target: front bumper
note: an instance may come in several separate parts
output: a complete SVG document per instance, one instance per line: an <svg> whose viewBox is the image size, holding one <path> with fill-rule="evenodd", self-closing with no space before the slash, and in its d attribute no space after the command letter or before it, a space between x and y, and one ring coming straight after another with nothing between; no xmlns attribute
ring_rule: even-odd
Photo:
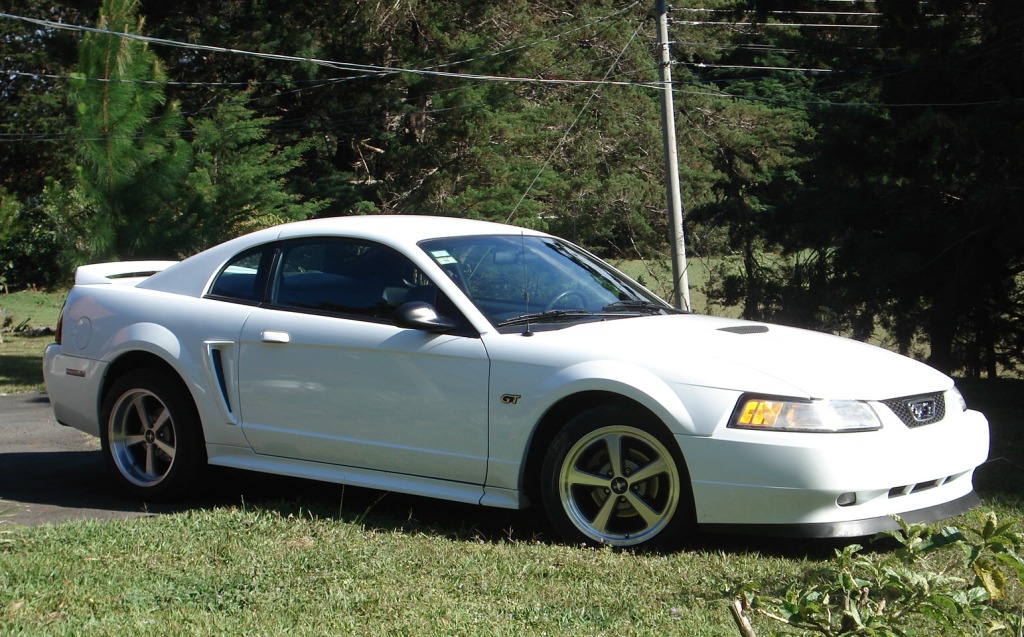
<svg viewBox="0 0 1024 637"><path fill-rule="evenodd" d="M885 516L866 519L821 523L789 524L705 524L699 525L702 531L719 534L736 534L766 537L805 538L842 538L863 537L900 528L894 516ZM960 514L977 507L981 501L977 494L972 492L955 500L923 509L904 512L898 516L907 523L933 522Z"/></svg>
<svg viewBox="0 0 1024 637"><path fill-rule="evenodd" d="M884 422L882 431L828 434L751 431L723 429L708 437L677 436L691 476L697 522L704 528L796 536L817 537L842 537L868 534L896 527L891 516L898 515L910 521L931 521L963 512L978 503L972 484L973 470L987 459L989 444L988 423L979 412L970 411L951 414L942 422L910 430L897 421Z"/></svg>

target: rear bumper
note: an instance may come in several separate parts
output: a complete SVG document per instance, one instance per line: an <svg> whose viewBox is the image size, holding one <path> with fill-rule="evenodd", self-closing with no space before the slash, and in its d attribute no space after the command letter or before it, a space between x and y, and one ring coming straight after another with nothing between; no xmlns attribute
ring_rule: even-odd
<svg viewBox="0 0 1024 637"><path fill-rule="evenodd" d="M104 362L64 354L60 344L52 343L45 348L43 363L43 372L46 389L58 423L75 428L88 434L99 437L100 433L99 420L99 403L100 389L107 366Z"/></svg>

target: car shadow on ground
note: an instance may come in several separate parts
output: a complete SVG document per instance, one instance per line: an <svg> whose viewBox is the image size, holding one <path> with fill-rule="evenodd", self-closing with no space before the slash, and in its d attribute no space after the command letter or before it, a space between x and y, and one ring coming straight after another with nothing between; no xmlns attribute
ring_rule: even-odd
<svg viewBox="0 0 1024 637"><path fill-rule="evenodd" d="M513 542L559 542L537 509L507 510L321 482L211 467L200 492L172 502L142 502L124 493L108 471L100 450L0 453L0 503L17 503L15 514L4 519L7 523L22 524L56 523L78 519L118 519L238 506L276 512L284 516L298 514L361 524L381 531L441 535L454 540L492 543ZM778 556L827 558L844 542L798 540L697 534L683 543L681 550L711 550L732 553L756 552Z"/></svg>
<svg viewBox="0 0 1024 637"><path fill-rule="evenodd" d="M446 536L487 541L540 539L544 534L543 524L529 511L509 511L308 480L211 467L202 481L202 490L171 502L147 502L136 499L122 491L107 468L101 450L20 452L0 453L0 509L4 504L14 508L2 519L7 523L25 525L53 523L79 519L114 519L236 506L279 511L284 514L297 512L349 522L359 522L376 528L438 533Z"/></svg>
<svg viewBox="0 0 1024 637"><path fill-rule="evenodd" d="M202 490L173 502L143 502L123 492L108 470L101 451L93 450L0 453L0 506L15 504L13 514L8 510L0 520L5 524L46 524L78 519L108 520L230 507L277 512L281 515L315 516L389 532L437 535L459 541L496 543L511 542L559 543L538 509L506 510L322 482L213 467L209 468ZM871 551L888 551L897 545L893 542L872 542L872 538L798 539L696 533L681 544L680 551L712 551L730 554L759 554L781 558L831 559L837 549L856 542Z"/></svg>

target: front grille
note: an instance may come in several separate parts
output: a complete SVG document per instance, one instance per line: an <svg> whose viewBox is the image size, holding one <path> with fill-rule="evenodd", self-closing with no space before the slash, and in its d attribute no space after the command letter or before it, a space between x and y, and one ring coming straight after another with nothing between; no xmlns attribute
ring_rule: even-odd
<svg viewBox="0 0 1024 637"><path fill-rule="evenodd" d="M945 416L945 397L943 392L913 396L881 401L895 413L907 427L919 427L941 421Z"/></svg>
<svg viewBox="0 0 1024 637"><path fill-rule="evenodd" d="M913 484L900 486L891 488L888 493L888 498L894 498L913 494L939 487L954 481L965 475L964 473L954 475Z"/></svg>

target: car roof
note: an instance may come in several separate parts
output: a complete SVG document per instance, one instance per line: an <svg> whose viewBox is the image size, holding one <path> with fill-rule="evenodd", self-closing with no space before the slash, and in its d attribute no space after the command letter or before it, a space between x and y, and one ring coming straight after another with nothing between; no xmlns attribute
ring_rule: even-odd
<svg viewBox="0 0 1024 637"><path fill-rule="evenodd" d="M285 224L269 230L279 230L279 239L321 235L335 235L354 236L394 244L415 244L425 239L483 234L543 234L532 230L493 222L463 218L415 215L373 215L326 218L302 221Z"/></svg>
<svg viewBox="0 0 1024 637"><path fill-rule="evenodd" d="M472 219L418 215L369 215L363 216L334 217L293 222L253 232L210 248L142 281L138 287L194 296L202 294L211 278L229 259L248 248L280 240L319 236L351 237L373 241L394 247L406 253L412 253L419 242L427 239L492 234L539 236L549 236L544 233L514 226Z"/></svg>

